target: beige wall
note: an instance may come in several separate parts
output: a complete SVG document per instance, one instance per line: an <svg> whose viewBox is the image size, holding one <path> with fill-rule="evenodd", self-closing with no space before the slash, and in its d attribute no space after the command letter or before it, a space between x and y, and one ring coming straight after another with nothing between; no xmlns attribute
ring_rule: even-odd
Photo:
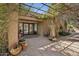
<svg viewBox="0 0 79 59"><path fill-rule="evenodd" d="M41 36L43 36L43 23L38 23L38 34Z"/></svg>
<svg viewBox="0 0 79 59"><path fill-rule="evenodd" d="M44 20L43 23L42 27L43 25L43 34L47 34L48 32L48 21L46 20Z"/></svg>
<svg viewBox="0 0 79 59"><path fill-rule="evenodd" d="M43 35L48 33L48 25L47 20L44 20L44 21L38 24L38 33L40 36L44 36Z"/></svg>

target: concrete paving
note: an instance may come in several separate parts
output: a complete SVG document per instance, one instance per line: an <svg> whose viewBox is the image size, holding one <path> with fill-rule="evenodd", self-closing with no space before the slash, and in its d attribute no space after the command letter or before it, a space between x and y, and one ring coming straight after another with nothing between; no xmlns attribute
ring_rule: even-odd
<svg viewBox="0 0 79 59"><path fill-rule="evenodd" d="M65 55L57 51L51 50L50 50L52 46L53 45L57 43L54 43L48 40L49 39L45 37L35 36L37 37L32 36L34 37L28 37L28 39L25 35L26 43L28 43L28 47L19 54L19 56L63 56Z"/></svg>

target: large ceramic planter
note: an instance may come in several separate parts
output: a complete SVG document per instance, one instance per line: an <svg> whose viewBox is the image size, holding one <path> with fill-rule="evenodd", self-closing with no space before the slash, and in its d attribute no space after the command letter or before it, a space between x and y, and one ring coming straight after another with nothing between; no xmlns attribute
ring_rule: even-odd
<svg viewBox="0 0 79 59"><path fill-rule="evenodd" d="M15 48L11 48L9 51L10 55L16 56L17 55L21 52L23 48L22 49L22 45L19 45Z"/></svg>

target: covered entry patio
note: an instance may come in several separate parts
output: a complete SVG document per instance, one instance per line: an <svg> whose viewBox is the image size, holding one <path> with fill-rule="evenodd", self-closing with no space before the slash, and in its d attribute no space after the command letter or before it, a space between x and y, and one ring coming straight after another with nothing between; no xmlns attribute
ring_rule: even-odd
<svg viewBox="0 0 79 59"><path fill-rule="evenodd" d="M39 56L41 55L42 56L48 55L49 56L57 55L55 56L65 56L63 55L72 56L78 56L79 54L79 7L78 9L79 4L75 5L77 4L57 4L41 3L36 4L32 3L28 4L26 3L22 3L24 4L1 4L1 6L3 6L1 10L2 10L1 15L3 16L4 14L6 15L5 16L0 19L0 41L1 39L0 44L0 50L1 48L0 52L2 56L5 53L9 53L10 51L14 52L14 50L16 50L15 53L19 50L23 49L23 45L19 44L21 43L25 43L24 45L24 47L26 43L28 45L26 49L22 50L22 51L19 55L36 56L34 55ZM2 9L6 9L8 11L5 13L3 12L6 10L2 11L4 10ZM20 40L24 40L22 39L26 40L24 42L20 42ZM21 49L18 48L20 45ZM4 27L2 26L4 23ZM6 51L9 50L8 52ZM12 7L13 5L13 9ZM5 18L6 17L8 18ZM4 19L6 20L3 20Z"/></svg>

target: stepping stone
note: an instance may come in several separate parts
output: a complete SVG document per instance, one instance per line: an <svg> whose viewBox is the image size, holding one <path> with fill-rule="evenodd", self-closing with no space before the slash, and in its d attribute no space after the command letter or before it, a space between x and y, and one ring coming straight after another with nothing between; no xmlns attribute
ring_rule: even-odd
<svg viewBox="0 0 79 59"><path fill-rule="evenodd" d="M63 51L61 52L68 56L79 56L79 53L76 52L68 48L67 48Z"/></svg>
<svg viewBox="0 0 79 59"><path fill-rule="evenodd" d="M75 35L72 37L76 38L79 38L79 35Z"/></svg>
<svg viewBox="0 0 79 59"><path fill-rule="evenodd" d="M68 48L74 51L79 53L79 48L73 47L74 46L69 46Z"/></svg>

